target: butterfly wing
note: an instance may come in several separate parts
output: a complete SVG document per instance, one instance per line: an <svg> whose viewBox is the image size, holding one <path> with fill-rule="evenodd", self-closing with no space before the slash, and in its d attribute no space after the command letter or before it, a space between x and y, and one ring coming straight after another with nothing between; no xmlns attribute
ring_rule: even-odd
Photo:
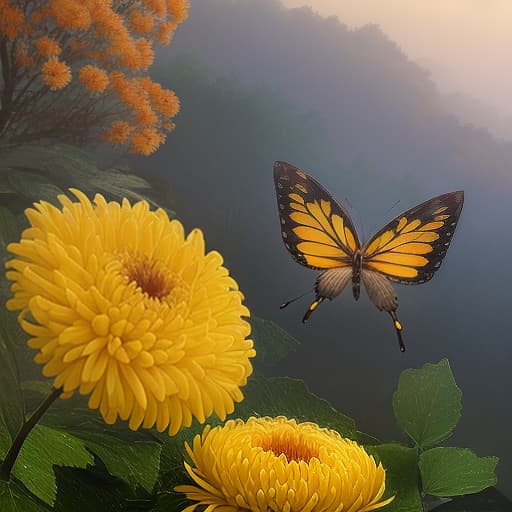
<svg viewBox="0 0 512 512"><path fill-rule="evenodd" d="M418 284L430 280L435 272L440 266L449 246L463 206L464 194L462 190L435 197L401 214L383 228L366 243L363 249L363 267L378 272L394 281L404 284Z"/></svg>
<svg viewBox="0 0 512 512"><path fill-rule="evenodd" d="M333 198L331 194L314 179L299 169L285 162L276 162L274 166L274 176L283 242L295 260L302 265L315 269L328 269L352 265L353 254L360 246L354 226L346 209Z"/></svg>

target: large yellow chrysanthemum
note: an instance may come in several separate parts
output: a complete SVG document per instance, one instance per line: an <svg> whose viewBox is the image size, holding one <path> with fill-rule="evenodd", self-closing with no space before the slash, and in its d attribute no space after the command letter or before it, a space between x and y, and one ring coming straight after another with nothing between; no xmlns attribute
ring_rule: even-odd
<svg viewBox="0 0 512 512"><path fill-rule="evenodd" d="M212 429L207 425L202 434L195 436L192 447L185 445L193 465L185 464L186 470L197 485L181 485L174 489L197 503L187 507L181 512L193 512L200 505L206 506L205 512L236 512L243 511L266 512L366 512L380 508L392 501L393 497L380 501L385 490L385 471L357 442L343 438L335 431L324 429L313 423L298 423L285 417L269 418L252 418L245 423L241 420L230 420L224 425Z"/></svg>
<svg viewBox="0 0 512 512"><path fill-rule="evenodd" d="M220 254L214 251L205 254L202 231L195 229L186 238L180 221L170 219L162 209L151 211L147 202L108 202L98 194L92 204L81 191L72 190L79 202L60 196L61 209L42 201L25 212L32 226L25 230L19 243L10 244L8 249L17 256L7 263L7 277L14 282L11 287L14 296L7 303L8 310L20 310L20 324L32 336L28 344L39 351L34 360L44 365L43 375L54 378L54 386L68 393L78 388L81 394L90 394L89 407L98 408L107 423L128 419L131 428L156 426L161 431L169 427L170 435L191 424L193 416L202 422L214 412L222 419L234 410L234 403L243 399L241 388L253 370L249 359L255 355L252 341L247 339L251 327L242 317L249 314L236 283L228 274Z"/></svg>

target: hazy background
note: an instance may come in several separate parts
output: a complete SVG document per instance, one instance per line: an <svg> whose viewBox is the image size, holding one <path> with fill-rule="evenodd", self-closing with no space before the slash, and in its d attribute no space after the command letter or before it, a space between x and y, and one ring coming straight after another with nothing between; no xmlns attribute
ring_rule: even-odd
<svg viewBox="0 0 512 512"><path fill-rule="evenodd" d="M165 146L149 159L139 159L136 164L166 179L174 193L176 211L189 229L197 225L204 229L208 246L220 250L239 284L253 314L276 321L303 342L301 347L274 371L303 378L314 391L357 420L358 428L387 441L403 439L393 417L391 398L401 370L448 358L463 394L463 417L447 445L471 447L481 456L499 455L500 488L512 496L512 456L510 445L512 366L510 307L512 232L511 228L512 144L493 138L476 118L471 127L453 115L430 70L415 63L404 42L375 25L354 29L333 18L326 19L309 9L287 9L277 0L206 0L193 2L190 18L179 30L172 45L158 56L154 77L177 92L183 102L176 129ZM430 283L418 286L397 286L407 352L400 354L391 321L363 296L357 304L348 293L320 307L305 327L301 322L308 298L280 312L279 303L312 287L317 273L294 263L282 244L272 176L272 164L279 158L311 172L337 197L348 202L363 239L399 213L435 195L463 188L466 193L466 202L456 234L442 268ZM405 19L400 7L407 4L386 2L389 11L383 19L403 19L410 36L417 34L417 48L443 45L431 18ZM447 61L453 76L468 77L467 59L455 58L466 53L471 24L460 11L460 21L451 25L452 60ZM489 74L487 104L494 102L503 84ZM370 2L358 2L366 7L367 21L381 22L384 9L372 11ZM470 52L483 71L489 63L483 53ZM481 47L485 46L490 30L479 35ZM509 68L503 52L503 69ZM451 1L453 8L463 2ZM463 4L484 5L476 1Z"/></svg>
<svg viewBox="0 0 512 512"><path fill-rule="evenodd" d="M507 0L300 0L283 0L283 4L290 7L309 6L315 11L325 16L336 16L350 27L360 27L369 23L378 24L386 34L398 44L409 58L427 68L446 99L446 106L469 122L482 124L497 135L512 139L512 67L510 63L512 52L512 2Z"/></svg>

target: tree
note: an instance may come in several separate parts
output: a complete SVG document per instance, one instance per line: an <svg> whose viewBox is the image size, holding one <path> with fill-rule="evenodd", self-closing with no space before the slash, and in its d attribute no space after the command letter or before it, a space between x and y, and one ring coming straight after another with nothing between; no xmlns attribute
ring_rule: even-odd
<svg viewBox="0 0 512 512"><path fill-rule="evenodd" d="M15 144L47 139L82 145L99 137L115 145L129 145L131 152L147 155L155 151L174 127L172 119L179 110L179 101L173 91L163 88L144 74L154 60L153 43L169 44L176 27L188 17L189 0L0 0L0 142Z"/></svg>

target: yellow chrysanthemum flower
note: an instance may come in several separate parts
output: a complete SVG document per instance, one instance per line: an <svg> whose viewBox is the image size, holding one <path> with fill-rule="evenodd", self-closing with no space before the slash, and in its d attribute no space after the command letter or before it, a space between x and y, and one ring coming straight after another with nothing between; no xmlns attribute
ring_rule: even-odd
<svg viewBox="0 0 512 512"><path fill-rule="evenodd" d="M250 360L255 354L252 341L246 338L250 331L249 325L242 317L249 314L236 283L222 264L222 257L215 250L206 254L202 232L196 229L186 237L180 221L170 219L162 209L151 211L147 202L141 201L132 206L125 198L122 203L108 202L98 193L92 203L81 191L73 190L78 202L59 195L62 209L41 201L25 211L31 226L23 232L20 242L10 244L7 249L17 256L8 262L7 278L15 282L10 286L14 296L6 303L9 310L21 311L19 316L20 326L30 335L29 346L38 350L35 361L43 365L43 375L54 378L53 386L69 393L77 389L82 394L89 395L89 408L98 408L107 423L114 423L118 417L128 421L131 429L156 427L160 432L167 428L172 436L182 427L191 425L193 416L201 423L214 413L222 419L234 410L234 403L243 399L240 387L245 385L252 370Z"/></svg>
<svg viewBox="0 0 512 512"><path fill-rule="evenodd" d="M65 63L60 61L56 57L52 57L41 66L41 80L53 90L62 89L72 80L71 68Z"/></svg>
<svg viewBox="0 0 512 512"><path fill-rule="evenodd" d="M86 89L93 92L103 92L109 84L109 80L106 72L102 69L92 65L85 65L80 69L78 77L79 77L79 81L83 84Z"/></svg>
<svg viewBox="0 0 512 512"><path fill-rule="evenodd" d="M182 512L194 512L198 506L205 505L208 512L238 512L244 510L255 512L281 511L296 512L366 512L380 508L392 501L393 497L380 501L385 491L385 469L356 442L342 437L335 431L324 429L313 423L298 423L294 420L283 417L271 418L252 418L245 423L241 420L230 420L225 425L212 428L206 426L202 434L195 436L192 447L185 445L193 465L185 464L185 468L196 485L179 485L175 490L186 494L187 498L198 503L185 507Z"/></svg>

